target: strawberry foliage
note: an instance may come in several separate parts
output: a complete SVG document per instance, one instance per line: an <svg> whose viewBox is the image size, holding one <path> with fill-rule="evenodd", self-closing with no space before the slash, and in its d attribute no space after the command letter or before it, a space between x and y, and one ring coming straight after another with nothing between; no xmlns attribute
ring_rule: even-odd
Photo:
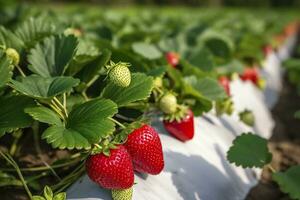
<svg viewBox="0 0 300 200"><path fill-rule="evenodd" d="M124 192L118 189L128 189L128 200L132 195L132 187L134 179L133 169L152 174L157 174L163 170L164 162L160 139L154 128L150 127L148 118L162 116L166 129L175 137L183 141L191 140L194 135L194 117L210 111L215 107L219 114L230 114L235 111L230 95L218 81L218 77L223 76L227 78L241 74L247 66L259 66L264 57L260 47L266 44L271 44L270 37L279 32L290 19L288 15L278 22L277 17L282 16L275 12L268 15L261 13L256 17L247 12L229 14L225 12L218 17L212 12L190 15L178 10L183 17L157 12L138 11L136 16L119 11L107 12L95 12L90 8L91 12L80 12L66 9L62 12L54 9L49 12L42 12L38 9L29 9L11 23L0 23L0 138L13 140L10 148L0 149L1 156L6 160L5 167L12 166L17 173L4 172L0 171L0 178L11 181L12 186L23 185L30 198L29 188L37 192L42 189L37 180L42 176L55 176L59 181L54 186L44 188L43 196L33 196L33 199L46 199L61 200L66 198L63 191L83 174L86 168L90 177L105 188L114 189L113 196L116 200ZM265 140L250 134L246 134L237 138L228 154L228 160L244 167L262 166L270 161L271 157L267 149ZM19 168L14 159L19 159L20 153L19 146L27 135L32 136L35 150L40 156L42 143L44 149L52 148L56 151L64 150L70 157L61 159L45 166ZM286 181L294 171L289 173L273 175L280 185L286 185ZM43 171L32 178L22 175L23 171ZM68 174L61 179L55 169L69 169ZM114 168L121 175L116 175L109 164L111 161L116 162L122 161ZM285 192L294 192L294 186L283 187ZM152 162L153 152L160 158L158 162ZM144 140L151 148L139 144L145 134ZM131 166L132 159L128 152L134 156L134 167ZM122 176L128 175L125 181L118 178ZM101 176L106 179L102 182L98 182ZM140 127L148 127L145 131ZM9 185L7 180L3 185ZM255 147L255 151L248 150ZM41 164L45 162L41 157ZM90 163L85 166L84 161ZM150 136L156 139L150 140Z"/></svg>

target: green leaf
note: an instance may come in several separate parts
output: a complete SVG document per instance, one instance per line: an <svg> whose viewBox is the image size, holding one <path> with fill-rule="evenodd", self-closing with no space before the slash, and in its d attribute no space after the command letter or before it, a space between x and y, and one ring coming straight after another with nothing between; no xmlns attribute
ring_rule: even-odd
<svg viewBox="0 0 300 200"><path fill-rule="evenodd" d="M172 86L175 88L179 88L181 87L183 83L183 79L182 74L178 69L168 66L167 69L167 73L170 78L172 81Z"/></svg>
<svg viewBox="0 0 300 200"><path fill-rule="evenodd" d="M138 54L143 56L144 57L152 60L153 59L157 59L163 56L162 55L162 54L154 45L140 42L136 42L138 43L133 43L132 46L133 51Z"/></svg>
<svg viewBox="0 0 300 200"><path fill-rule="evenodd" d="M112 116L117 113L117 105L113 102L109 100L105 99L96 99L87 102L75 107L70 113L67 122L66 127L60 126L55 125L50 127L43 133L42 138L47 140L48 143L52 144L53 147L62 149L66 148L71 149L75 148L78 149L86 148L90 148L91 144L97 143L102 138L104 138L113 133L115 124L107 118Z"/></svg>
<svg viewBox="0 0 300 200"><path fill-rule="evenodd" d="M25 95L35 98L51 98L65 92L69 92L73 87L79 84L79 80L71 77L53 77L44 78L40 76L36 75L30 75L32 76L28 76L21 79L21 82L13 80L11 80L11 87L12 87L19 92Z"/></svg>
<svg viewBox="0 0 300 200"><path fill-rule="evenodd" d="M265 165L271 162L272 158L272 154L269 152L267 144L267 140L251 133L243 133L243 134L239 136L233 141L233 145L232 145L227 153L227 158L229 162L233 163L238 166L242 166L243 168L252 167L258 167L262 168Z"/></svg>
<svg viewBox="0 0 300 200"><path fill-rule="evenodd" d="M34 196L33 195L32 200L46 200L44 197L40 196Z"/></svg>
<svg viewBox="0 0 300 200"><path fill-rule="evenodd" d="M162 67L157 67L153 69L151 69L151 70L147 72L147 75L155 77L158 77L163 76L163 75L166 71L167 70L166 66L160 66Z"/></svg>
<svg viewBox="0 0 300 200"><path fill-rule="evenodd" d="M25 108L33 106L35 104L33 100L27 97L23 96L11 96L9 97L0 97L0 133L6 132L10 132L16 129L20 128L24 128L30 126L33 121L31 117L27 114L24 111Z"/></svg>
<svg viewBox="0 0 300 200"><path fill-rule="evenodd" d="M142 59L143 57L137 55L128 51L129 50L117 48L119 49L113 49L111 59L113 61L116 63L121 61L123 62L127 62L131 64L130 69L131 72L146 72L150 69L149 65L145 62L145 59Z"/></svg>
<svg viewBox="0 0 300 200"><path fill-rule="evenodd" d="M202 70L208 70L206 71L212 70L214 66L213 57L212 53L206 48L205 48L201 47L203 48L198 48L194 50L187 60L189 61L189 63L200 68Z"/></svg>
<svg viewBox="0 0 300 200"><path fill-rule="evenodd" d="M0 187L13 186L22 186L22 182L19 180L14 176L10 174L0 171Z"/></svg>
<svg viewBox="0 0 300 200"><path fill-rule="evenodd" d="M110 83L105 87L101 94L101 97L110 99L116 103L120 106L124 106L129 103L132 102L145 99L150 96L153 84L153 80L152 77L146 75L141 73L133 73L132 76L131 82L129 86L125 88L122 88Z"/></svg>
<svg viewBox="0 0 300 200"><path fill-rule="evenodd" d="M62 125L61 119L59 117L55 112L50 109L46 107L41 106L37 106L37 107L26 108L25 111L27 113L34 119L40 122L46 123L54 125Z"/></svg>
<svg viewBox="0 0 300 200"><path fill-rule="evenodd" d="M18 51L20 51L23 45L23 42L13 33L9 30L5 29L5 27L1 26L0 27L0 44L5 46L7 49L8 47L16 49Z"/></svg>
<svg viewBox="0 0 300 200"><path fill-rule="evenodd" d="M32 48L28 57L29 64L30 62L29 68L32 72L44 77L62 76L66 69L68 64L74 55L76 51L77 45L77 40L75 36L71 35L67 36L61 35L52 36L44 39L42 43L38 43L33 49Z"/></svg>
<svg viewBox="0 0 300 200"><path fill-rule="evenodd" d="M288 59L283 62L283 66L289 70L293 70L300 71L300 59L296 58L291 58L289 59Z"/></svg>
<svg viewBox="0 0 300 200"><path fill-rule="evenodd" d="M49 186L45 186L44 189L43 193L44 191L44 196L46 199L47 200L52 200L53 196L53 193L50 187Z"/></svg>
<svg viewBox="0 0 300 200"><path fill-rule="evenodd" d="M38 42L44 38L48 36L49 36L55 32L55 28L49 21L46 17L40 17L36 18L30 18L27 20L17 28L15 32L16 36L22 40L26 47L28 49L32 47Z"/></svg>
<svg viewBox="0 0 300 200"><path fill-rule="evenodd" d="M283 172L279 172L273 173L272 177L274 181L276 181L280 188L283 192L288 194L291 198L292 199L300 199L300 189L299 191L300 185L300 167L298 164L297 166L293 166L288 169L287 171Z"/></svg>
<svg viewBox="0 0 300 200"><path fill-rule="evenodd" d="M224 90L216 80L209 78L198 79L194 76L189 76L184 79L185 83L184 90L185 94L193 95L193 96L201 98L205 98L211 101L215 101L220 100L226 98L226 94Z"/></svg>
<svg viewBox="0 0 300 200"><path fill-rule="evenodd" d="M0 88L7 84L11 78L13 73L12 74L13 67L10 63L10 61L6 56L2 50L0 50Z"/></svg>
<svg viewBox="0 0 300 200"><path fill-rule="evenodd" d="M214 55L214 56L223 61L223 60L227 60L230 58L232 50L233 50L233 42L230 38L225 35L210 29L207 30L209 31L207 31L201 35L200 34L199 40L200 44L204 44Z"/></svg>
<svg viewBox="0 0 300 200"><path fill-rule="evenodd" d="M300 110L296 112L295 111L294 117L298 119L300 119Z"/></svg>
<svg viewBox="0 0 300 200"><path fill-rule="evenodd" d="M90 63L83 68L76 76L77 77L83 82L87 83L92 80L95 76L99 75L100 72L103 67L107 64L111 57L111 51L106 49L105 49L101 52L100 56Z"/></svg>
<svg viewBox="0 0 300 200"><path fill-rule="evenodd" d="M65 192L61 192L61 193L56 194L53 199L54 200L66 200L66 193Z"/></svg>
<svg viewBox="0 0 300 200"><path fill-rule="evenodd" d="M95 47L91 41L80 40L78 46L78 48L75 55L72 60L68 66L66 73L67 75L72 76L76 74L77 73L89 63L96 59L101 53L102 52L99 52L98 48Z"/></svg>
<svg viewBox="0 0 300 200"><path fill-rule="evenodd" d="M242 73L244 69L244 65L241 61L233 59L233 60L225 65L218 67L217 68L218 73L223 74L241 73Z"/></svg>

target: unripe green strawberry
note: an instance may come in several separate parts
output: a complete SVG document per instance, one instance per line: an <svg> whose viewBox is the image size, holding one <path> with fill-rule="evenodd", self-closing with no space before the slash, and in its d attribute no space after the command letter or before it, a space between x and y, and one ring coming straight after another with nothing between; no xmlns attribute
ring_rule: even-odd
<svg viewBox="0 0 300 200"><path fill-rule="evenodd" d="M215 107L217 115L221 115L225 113L229 115L231 115L234 109L234 106L232 100L229 98L226 99L222 101L218 101L216 102Z"/></svg>
<svg viewBox="0 0 300 200"><path fill-rule="evenodd" d="M116 85L120 87L127 87L130 85L131 79L131 74L129 68L128 70L128 66L122 63L119 63L115 65L110 69L108 76L109 76L109 80Z"/></svg>
<svg viewBox="0 0 300 200"><path fill-rule="evenodd" d="M160 109L166 114L171 114L175 112L176 112L177 108L177 101L176 97L172 94L170 93L165 94L161 99L160 98L159 105Z"/></svg>
<svg viewBox="0 0 300 200"><path fill-rule="evenodd" d="M243 112L239 113L240 120L249 126L253 126L255 121L255 118L252 112L248 110L244 110Z"/></svg>
<svg viewBox="0 0 300 200"><path fill-rule="evenodd" d="M20 60L20 58L19 54L15 49L11 48L7 48L6 50L6 54L12 61L13 65L18 65Z"/></svg>
<svg viewBox="0 0 300 200"><path fill-rule="evenodd" d="M128 189L126 189L112 190L112 199L115 200L130 200L132 199L133 189L132 187Z"/></svg>

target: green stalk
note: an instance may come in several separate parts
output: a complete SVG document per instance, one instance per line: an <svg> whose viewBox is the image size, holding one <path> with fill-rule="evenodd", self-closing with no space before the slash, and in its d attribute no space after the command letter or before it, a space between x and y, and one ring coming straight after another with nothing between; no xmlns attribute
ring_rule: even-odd
<svg viewBox="0 0 300 200"><path fill-rule="evenodd" d="M62 119L65 121L66 121L65 117L62 113L58 107L57 109L57 107L54 103L50 103L52 104L49 104L52 109L58 114L59 114L59 115L61 118Z"/></svg>
<svg viewBox="0 0 300 200"><path fill-rule="evenodd" d="M32 126L34 141L36 150L38 155L41 155L42 153L39 140L39 123L36 121L35 121Z"/></svg>
<svg viewBox="0 0 300 200"><path fill-rule="evenodd" d="M66 108L57 98L57 97L52 98L54 99L54 102L58 103L56 105L59 107L57 108L61 108L59 109L63 111L65 116L68 117L68 113Z"/></svg>
<svg viewBox="0 0 300 200"><path fill-rule="evenodd" d="M20 168L20 170L24 172L28 172L43 171L50 170L49 167L45 166L41 167L37 167L25 168ZM67 162L59 164L53 165L51 165L51 168L55 169L56 168L60 168L68 166L75 164L81 160L82 159L74 159L74 160ZM1 171L15 171L14 169L6 168L0 168Z"/></svg>
<svg viewBox="0 0 300 200"><path fill-rule="evenodd" d="M25 73L23 71L20 67L19 65L15 65L15 66L21 75L22 77L26 77Z"/></svg>
<svg viewBox="0 0 300 200"><path fill-rule="evenodd" d="M17 164L9 154L7 154L3 153L0 149L0 153L5 160L15 168L15 170L17 173L29 197L29 199L32 199L32 194L29 189L23 176L18 165Z"/></svg>
<svg viewBox="0 0 300 200"><path fill-rule="evenodd" d="M108 118L108 119L120 126L122 129L126 129L126 125L125 127L123 124L111 117Z"/></svg>
<svg viewBox="0 0 300 200"><path fill-rule="evenodd" d="M271 166L273 165L269 164L267 166L271 171L272 173L276 173L276 170Z"/></svg>
<svg viewBox="0 0 300 200"><path fill-rule="evenodd" d="M57 184L51 187L53 189L51 190L56 190L56 192L60 192L64 190L66 188L81 176L85 170L84 163L83 161L80 165L67 176L61 181Z"/></svg>
<svg viewBox="0 0 300 200"><path fill-rule="evenodd" d="M83 92L81 92L82 95L87 102L89 99L89 98L84 90Z"/></svg>
<svg viewBox="0 0 300 200"><path fill-rule="evenodd" d="M16 131L16 135L12 144L9 152L11 156L12 154L12 157L15 153L17 148L17 144L22 135L22 129L20 129Z"/></svg>

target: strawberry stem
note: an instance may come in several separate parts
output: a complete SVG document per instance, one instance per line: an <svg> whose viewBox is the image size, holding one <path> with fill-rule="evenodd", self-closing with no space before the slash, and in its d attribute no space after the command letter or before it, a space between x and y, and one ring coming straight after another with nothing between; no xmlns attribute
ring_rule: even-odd
<svg viewBox="0 0 300 200"><path fill-rule="evenodd" d="M61 111L54 102L55 101L50 101L53 102L49 104L52 109L57 113L58 113L62 120L63 118L64 122L66 120L64 115L63 115Z"/></svg>
<svg viewBox="0 0 300 200"><path fill-rule="evenodd" d="M273 165L269 164L266 166L270 169L272 173L275 173L277 171L271 166Z"/></svg>
<svg viewBox="0 0 300 200"><path fill-rule="evenodd" d="M126 129L126 125L125 127L123 124L111 117L107 118L109 119L118 125L123 129Z"/></svg>
<svg viewBox="0 0 300 200"><path fill-rule="evenodd" d="M0 153L5 160L15 168L15 170L17 173L22 183L24 188L26 191L29 197L29 199L32 199L32 194L29 189L23 176L18 165L17 164L9 154L5 153L3 153L0 149Z"/></svg>
<svg viewBox="0 0 300 200"><path fill-rule="evenodd" d="M59 108L60 106L60 108L64 113L65 116L68 117L68 113L66 108L67 107L63 105L57 98L57 97L52 98L54 99L54 102L56 102L58 106Z"/></svg>
<svg viewBox="0 0 300 200"><path fill-rule="evenodd" d="M26 77L25 73L23 71L20 67L19 65L15 65L15 66L21 75L22 77Z"/></svg>

